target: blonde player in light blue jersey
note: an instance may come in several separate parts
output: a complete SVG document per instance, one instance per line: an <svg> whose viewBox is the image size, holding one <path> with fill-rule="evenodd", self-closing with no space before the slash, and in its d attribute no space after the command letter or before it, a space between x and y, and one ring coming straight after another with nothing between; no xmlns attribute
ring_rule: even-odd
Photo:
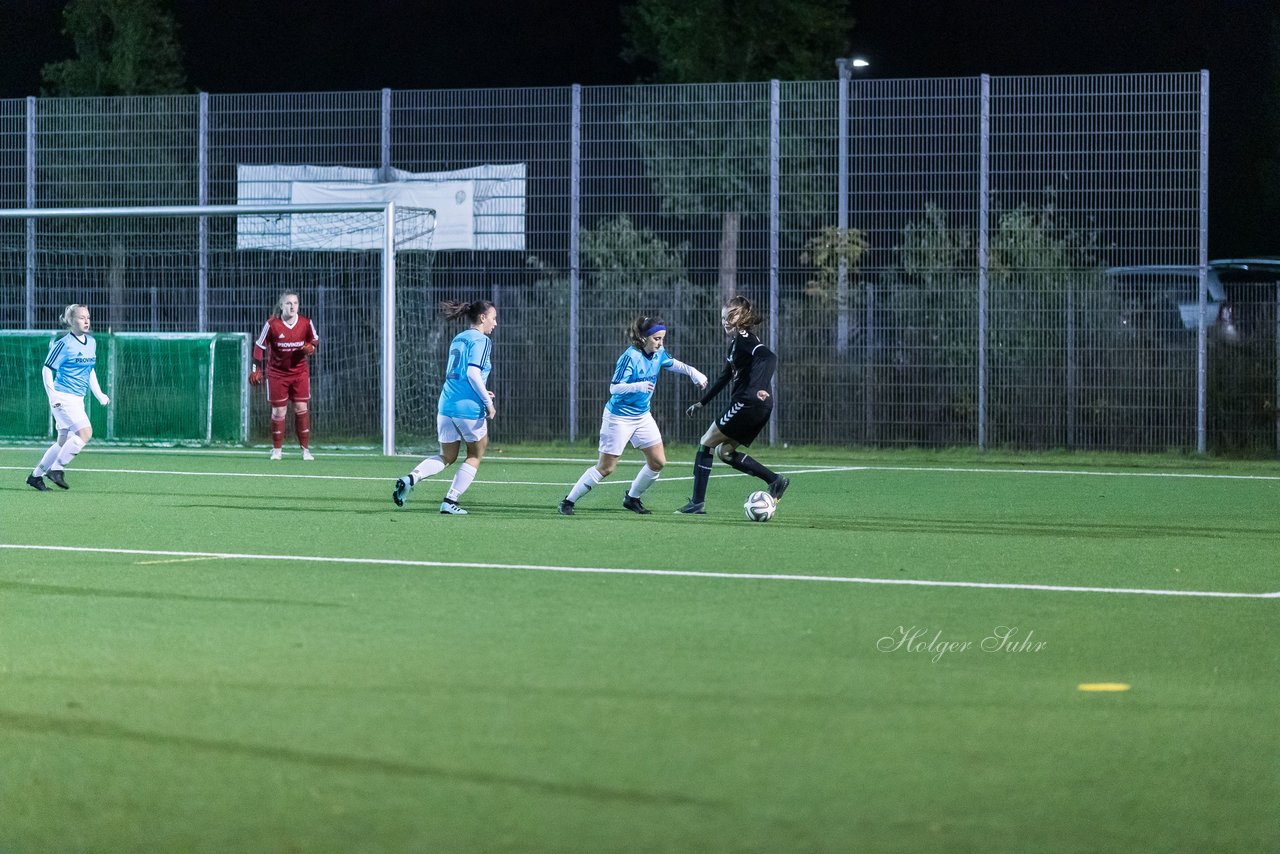
<svg viewBox="0 0 1280 854"><path fill-rule="evenodd" d="M458 500L473 482L488 444L487 421L496 418L494 394L485 386L492 368L490 335L497 326L497 309L490 301L480 300L472 303L442 302L440 308L443 316L448 319L468 318L470 327L459 334L451 341L445 380L439 400L437 424L441 452L424 459L408 474L396 480L392 495L394 505L402 507L418 481L438 473L456 460L462 443L466 443L467 454L440 506L440 514L465 515L469 512L459 506Z"/></svg>
<svg viewBox="0 0 1280 854"><path fill-rule="evenodd" d="M599 446L599 461L584 472L558 508L560 515L574 515L576 502L602 480L612 474L627 443L641 450L647 461L634 479L622 503L624 509L643 515L651 514L641 501L641 496L658 478L665 464L665 453L661 434L650 410L652 398L660 369L687 375L698 388L706 388L708 378L696 369L673 358L663 347L667 333L665 322L659 317L641 316L627 330L632 345L618 358L609 389L611 396L604 407Z"/></svg>
<svg viewBox="0 0 1280 854"><path fill-rule="evenodd" d="M28 485L40 491L48 491L44 476L64 490L69 488L64 476L64 469L92 438L92 430L83 399L90 390L102 405L109 405L110 399L102 390L96 374L96 341L89 333L91 322L89 309L85 305L73 304L64 309L63 320L69 331L52 345L41 371L43 383L57 430L58 438L46 451L26 481Z"/></svg>

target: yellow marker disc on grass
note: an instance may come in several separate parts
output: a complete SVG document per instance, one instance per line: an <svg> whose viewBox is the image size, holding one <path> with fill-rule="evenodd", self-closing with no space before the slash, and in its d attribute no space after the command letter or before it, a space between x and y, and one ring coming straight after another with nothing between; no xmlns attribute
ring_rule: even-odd
<svg viewBox="0 0 1280 854"><path fill-rule="evenodd" d="M1090 692L1121 692L1130 690L1130 685L1125 683L1083 683L1078 685L1078 690Z"/></svg>

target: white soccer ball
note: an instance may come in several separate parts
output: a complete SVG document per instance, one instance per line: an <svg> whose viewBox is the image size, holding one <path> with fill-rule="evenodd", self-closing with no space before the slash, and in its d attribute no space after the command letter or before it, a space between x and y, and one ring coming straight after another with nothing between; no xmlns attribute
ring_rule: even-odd
<svg viewBox="0 0 1280 854"><path fill-rule="evenodd" d="M749 496L744 505L744 511L747 519L754 522L767 522L774 516L777 507L775 499L766 491L756 491Z"/></svg>

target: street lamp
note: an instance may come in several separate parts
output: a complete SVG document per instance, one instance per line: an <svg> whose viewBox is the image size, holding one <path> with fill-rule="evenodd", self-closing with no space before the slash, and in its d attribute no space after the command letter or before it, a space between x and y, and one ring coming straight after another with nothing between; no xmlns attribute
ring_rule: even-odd
<svg viewBox="0 0 1280 854"><path fill-rule="evenodd" d="M866 59L859 57L842 57L835 60L839 75L838 90L838 180L837 227L842 238L847 238L849 225L848 197L849 193L849 83L853 71L867 68L870 64ZM842 251L840 256L837 279L837 326L835 347L837 355L844 356L847 350L850 333L848 309L848 278L847 261Z"/></svg>

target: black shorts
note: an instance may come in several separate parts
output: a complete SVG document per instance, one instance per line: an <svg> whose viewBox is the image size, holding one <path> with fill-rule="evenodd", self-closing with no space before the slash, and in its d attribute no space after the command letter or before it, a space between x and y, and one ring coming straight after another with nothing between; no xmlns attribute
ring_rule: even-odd
<svg viewBox="0 0 1280 854"><path fill-rule="evenodd" d="M771 403L750 403L739 401L732 401L728 409L716 420L716 426L723 434L741 445L749 446L760 433L769 420L773 408Z"/></svg>

